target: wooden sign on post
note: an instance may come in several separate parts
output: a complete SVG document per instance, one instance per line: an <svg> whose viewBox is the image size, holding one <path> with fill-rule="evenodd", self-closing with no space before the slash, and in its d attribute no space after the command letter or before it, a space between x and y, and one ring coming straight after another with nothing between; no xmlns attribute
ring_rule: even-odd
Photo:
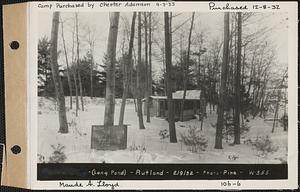
<svg viewBox="0 0 300 192"><path fill-rule="evenodd" d="M102 150L115 150L126 149L127 147L127 125L119 126L112 126L104 127L104 125L92 125L91 140L91 149Z"/></svg>

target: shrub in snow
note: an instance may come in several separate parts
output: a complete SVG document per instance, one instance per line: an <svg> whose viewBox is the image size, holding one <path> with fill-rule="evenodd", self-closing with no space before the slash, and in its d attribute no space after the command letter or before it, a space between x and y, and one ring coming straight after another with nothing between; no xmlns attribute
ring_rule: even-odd
<svg viewBox="0 0 300 192"><path fill-rule="evenodd" d="M241 134L243 134L249 131L250 130L250 126L246 123L244 123L246 122L242 123L241 128Z"/></svg>
<svg viewBox="0 0 300 192"><path fill-rule="evenodd" d="M169 131L166 129L162 130L159 131L160 141L161 141L163 145L161 145L161 149L164 150L166 150L168 145L167 144L165 141L168 137L169 139Z"/></svg>
<svg viewBox="0 0 300 192"><path fill-rule="evenodd" d="M284 148L281 149L285 151L281 151L281 153L278 153L278 155L275 159L280 161L281 164L287 164L288 151L288 147L287 146Z"/></svg>
<svg viewBox="0 0 300 192"><path fill-rule="evenodd" d="M236 154L230 154L229 156L228 154L228 159L232 161L234 161L238 159L240 157Z"/></svg>
<svg viewBox="0 0 300 192"><path fill-rule="evenodd" d="M253 141L249 138L243 141L243 143L247 145L252 145L253 143Z"/></svg>
<svg viewBox="0 0 300 192"><path fill-rule="evenodd" d="M136 161L137 163L141 163L144 162L144 157L145 151L139 151L138 156L137 154Z"/></svg>
<svg viewBox="0 0 300 192"><path fill-rule="evenodd" d="M278 157L274 159L281 161L279 162L282 164L287 164L287 162L286 158L282 157Z"/></svg>
<svg viewBox="0 0 300 192"><path fill-rule="evenodd" d="M134 152L136 156L135 156L137 164L138 163L142 163L144 160L144 155L146 152L146 148L144 144L140 145L135 145L135 143L133 143L129 148L130 151Z"/></svg>
<svg viewBox="0 0 300 192"><path fill-rule="evenodd" d="M133 143L130 147L129 145L129 150L132 151L146 151L146 148L144 144L142 145L137 145Z"/></svg>
<svg viewBox="0 0 300 192"><path fill-rule="evenodd" d="M38 154L38 162L41 163L46 163L46 159L45 156L44 156L40 154Z"/></svg>
<svg viewBox="0 0 300 192"><path fill-rule="evenodd" d="M53 150L54 150L50 157L49 158L49 163L62 163L66 160L66 156L64 152L63 153L63 149L66 148L60 144L56 145L58 146L52 145L51 146Z"/></svg>
<svg viewBox="0 0 300 192"><path fill-rule="evenodd" d="M159 134L160 138L160 140L165 140L163 139L169 138L169 134L167 129L163 129L165 130L160 130Z"/></svg>
<svg viewBox="0 0 300 192"><path fill-rule="evenodd" d="M280 119L281 126L284 127L284 131L287 131L288 127L288 115L286 114L284 114Z"/></svg>
<svg viewBox="0 0 300 192"><path fill-rule="evenodd" d="M44 101L41 99L39 99L38 102L38 106L39 108L43 108L45 105Z"/></svg>
<svg viewBox="0 0 300 192"><path fill-rule="evenodd" d="M234 119L233 121L232 117L228 116L226 119L225 124L225 129L223 129L223 135L226 139L227 143L229 139L229 137L234 137ZM246 133L250 130L250 126L245 122L241 124L240 129L240 134L242 135Z"/></svg>
<svg viewBox="0 0 300 192"><path fill-rule="evenodd" d="M268 135L264 137L257 137L255 141L253 142L252 140L252 145L261 153L259 154L257 155L259 156L265 156L269 153L273 153L277 151L278 151L279 147L274 145L269 136Z"/></svg>
<svg viewBox="0 0 300 192"><path fill-rule="evenodd" d="M181 142L188 146L188 150L192 152L192 153L196 153L201 151L205 151L205 150L207 147L208 140L206 139L204 135L202 135L200 130L195 126L189 126L189 128L187 132L187 134L180 134L181 138Z"/></svg>
<svg viewBox="0 0 300 192"><path fill-rule="evenodd" d="M76 127L77 125L76 120L74 118L67 124L71 127Z"/></svg>

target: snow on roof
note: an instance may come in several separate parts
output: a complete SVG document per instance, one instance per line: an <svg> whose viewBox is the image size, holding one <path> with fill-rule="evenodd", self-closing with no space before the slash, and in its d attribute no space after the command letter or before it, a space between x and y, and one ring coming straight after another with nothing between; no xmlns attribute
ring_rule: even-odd
<svg viewBox="0 0 300 192"><path fill-rule="evenodd" d="M151 98L156 99L167 99L167 97L165 96L151 96Z"/></svg>
<svg viewBox="0 0 300 192"><path fill-rule="evenodd" d="M198 90L187 90L186 93L186 99L199 99L200 97L200 92L202 91ZM180 91L175 91L177 92L173 93L173 98L176 99L182 99L184 94L184 91L182 90L178 90Z"/></svg>
<svg viewBox="0 0 300 192"><path fill-rule="evenodd" d="M186 93L186 99L189 100L198 100L200 97L200 92L202 91L198 90L187 90ZM179 90L179 91L174 92L172 96L173 96L173 99L183 99L183 95L184 91L183 90ZM151 96L151 98L156 99L167 99L167 97L165 96Z"/></svg>

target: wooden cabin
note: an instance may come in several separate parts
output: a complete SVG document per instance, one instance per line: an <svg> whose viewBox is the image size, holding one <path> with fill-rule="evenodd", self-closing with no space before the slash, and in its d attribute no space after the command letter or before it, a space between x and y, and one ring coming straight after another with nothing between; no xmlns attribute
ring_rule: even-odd
<svg viewBox="0 0 300 192"><path fill-rule="evenodd" d="M185 99L183 119L185 121L190 120L196 118L196 115L199 115L200 111L200 90L187 90ZM152 117L156 117L167 118L168 114L167 96L150 96L150 102L149 100L150 108L150 116ZM183 91L177 91L173 93L174 108L175 120L177 122L180 118L180 113L181 105L183 98ZM143 109L145 115L146 113L146 99L143 99Z"/></svg>

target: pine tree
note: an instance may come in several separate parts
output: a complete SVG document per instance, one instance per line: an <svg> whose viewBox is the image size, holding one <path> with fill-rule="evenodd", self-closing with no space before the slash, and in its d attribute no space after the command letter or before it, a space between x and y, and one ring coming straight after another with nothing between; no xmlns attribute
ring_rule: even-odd
<svg viewBox="0 0 300 192"><path fill-rule="evenodd" d="M75 14L76 24L76 32L77 46L77 73L79 86L79 90L81 101L81 107L82 111L84 111L84 107L83 94L83 90L82 86L81 75L80 68L78 67L80 64L79 65L80 60L79 49L80 44L79 39L79 34L78 30L79 26L78 21L78 13Z"/></svg>
<svg viewBox="0 0 300 192"><path fill-rule="evenodd" d="M138 89L137 98L138 115L139 123L139 128L141 129L145 129L145 127L143 121L142 104L142 98L143 94L142 87L144 83L143 82L143 77L142 79L143 74L142 72L143 68L143 64L141 60L141 23L141 12L139 12L138 15L138 55L137 72L137 91Z"/></svg>
<svg viewBox="0 0 300 192"><path fill-rule="evenodd" d="M224 124L224 110L226 99L226 89L228 65L229 45L229 13L227 12L225 13L224 14L224 36L223 55L223 59L221 77L221 82L219 94L219 98L217 114L218 114L217 121L216 133L215 144L215 148L218 149L222 149L222 132Z"/></svg>
<svg viewBox="0 0 300 192"><path fill-rule="evenodd" d="M122 99L121 109L120 110L119 125L123 125L124 120L124 116L126 101L126 99L128 95L130 83L131 78L132 64L132 56L134 40L135 28L136 12L134 12L133 15L132 19L131 30L129 46L128 55L126 55L125 67L124 74L124 89Z"/></svg>
<svg viewBox="0 0 300 192"><path fill-rule="evenodd" d="M67 52L65 40L64 35L64 26L62 21L61 24L61 28L63 29L61 29L63 44L64 51L65 57L67 68L67 76L69 89L70 97L70 109L72 109L72 86L70 73L69 62Z"/></svg>
<svg viewBox="0 0 300 192"><path fill-rule="evenodd" d="M170 49L171 51L170 31L169 18L169 14L168 12L164 12L164 16L165 36L165 49L166 67L166 71L167 91L168 111L168 120L169 126L170 142L173 143L177 143L176 130L175 126L174 113L174 105L172 95L172 83L171 74L172 70L171 55Z"/></svg>
<svg viewBox="0 0 300 192"><path fill-rule="evenodd" d="M72 72L73 78L75 89L75 94L76 110L76 116L78 116L79 104L79 100L78 96L79 96L78 90L77 75L76 76L77 72L77 64L75 64L75 36L76 22L76 18L74 21L72 36L72 62L73 70L70 72Z"/></svg>
<svg viewBox="0 0 300 192"><path fill-rule="evenodd" d="M148 75L149 81L149 94L152 95L152 14L150 11L149 16L149 77Z"/></svg>
<svg viewBox="0 0 300 192"><path fill-rule="evenodd" d="M114 123L115 100L115 72L116 52L116 48L118 32L119 18L120 13L118 12L112 12L110 16L110 25L108 41L106 59L107 74L106 87L105 108L104 121L104 125L107 126L112 126Z"/></svg>
<svg viewBox="0 0 300 192"><path fill-rule="evenodd" d="M189 33L188 42L187 58L187 62L185 64L183 74L184 72L184 80L183 78L184 84L184 89L183 98L181 103L181 107L180 120L183 121L184 119L184 108L186 96L187 86L188 76L188 72L190 63L190 50L191 42L191 38L194 22L194 18L195 12L192 13L191 24Z"/></svg>
<svg viewBox="0 0 300 192"><path fill-rule="evenodd" d="M234 144L240 144L240 123L241 103L241 90L240 86L241 82L241 47L242 41L241 37L242 33L242 23L241 12L238 13L238 22L237 20L238 26L238 30L237 50L237 61L236 70L235 89L235 108L234 127Z"/></svg>
<svg viewBox="0 0 300 192"><path fill-rule="evenodd" d="M57 45L58 37L59 19L60 13L58 12L54 12L53 15L52 25L51 38L51 49L50 47L51 53L50 51L51 57L51 69L54 83L55 87L56 98L58 106L59 112L59 132L62 133L68 133L68 127L66 113L65 105L65 101L63 89L61 80L59 75L59 71L57 59Z"/></svg>
<svg viewBox="0 0 300 192"><path fill-rule="evenodd" d="M149 71L148 54L148 27L147 14L148 13L144 12L144 22L145 40L145 56L146 78L146 87L145 85L146 92L145 90L146 96L146 115L147 119L146 122L150 122L150 96L149 89L150 91L149 84L149 75L150 75Z"/></svg>

